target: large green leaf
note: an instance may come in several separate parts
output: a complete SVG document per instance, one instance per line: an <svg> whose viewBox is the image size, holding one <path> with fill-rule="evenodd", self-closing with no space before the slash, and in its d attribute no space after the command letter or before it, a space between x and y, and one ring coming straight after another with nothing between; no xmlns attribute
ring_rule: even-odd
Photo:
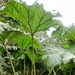
<svg viewBox="0 0 75 75"><path fill-rule="evenodd" d="M17 20L20 24L21 25L23 26L25 30L30 32L32 35L37 32L43 30L47 29L52 26L55 26L60 24L60 21L53 18L57 17L58 16L54 15L50 12L45 11L42 5L37 4L39 3L34 3L34 4L29 6L24 3L20 3L13 1L8 2L5 6L5 8L1 11L0 12L6 14L6 17L12 17L12 18Z"/></svg>
<svg viewBox="0 0 75 75"><path fill-rule="evenodd" d="M42 58L42 54L40 53L34 52L34 56L33 54L33 51L30 49L26 51L27 56L28 56L32 63L34 63L34 61L37 61ZM34 57L35 57L35 58L34 59Z"/></svg>
<svg viewBox="0 0 75 75"><path fill-rule="evenodd" d="M2 32L2 34L0 34L0 42L1 44L4 44L5 42L9 42L8 40L12 40L15 37L22 34L20 31L12 31L12 30L9 31L10 30L4 29L4 31ZM6 41L7 40L7 41Z"/></svg>
<svg viewBox="0 0 75 75"><path fill-rule="evenodd" d="M24 49L32 47L32 39L30 35L26 34L27 35L23 34L25 35L22 34L21 35L17 35L17 36L13 38L13 40L22 50L26 50ZM40 49L41 47L37 39L34 38L34 48L36 49Z"/></svg>
<svg viewBox="0 0 75 75"><path fill-rule="evenodd" d="M14 38L13 39L17 45L19 45L22 50L24 50L29 47L31 46L31 37L28 35L19 35Z"/></svg>

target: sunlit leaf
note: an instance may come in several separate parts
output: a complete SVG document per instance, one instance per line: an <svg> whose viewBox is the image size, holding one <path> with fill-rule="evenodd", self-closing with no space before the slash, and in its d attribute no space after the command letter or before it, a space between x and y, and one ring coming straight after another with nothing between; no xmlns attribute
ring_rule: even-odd
<svg viewBox="0 0 75 75"><path fill-rule="evenodd" d="M59 16L54 15L50 12L45 11L42 5L37 4L39 3L34 3L34 4L29 6L24 3L20 3L13 1L7 3L5 8L3 9L5 10L0 11L2 13L6 14L6 17L12 17L12 18L17 20L20 24L21 25L23 26L25 30L31 33L32 35L37 32L43 30L45 30L52 26L60 25L62 23L58 20L54 19L54 18Z"/></svg>
<svg viewBox="0 0 75 75"><path fill-rule="evenodd" d="M22 50L25 50L27 47L31 46L31 37L28 35L19 35L17 36L13 39L16 44L20 46Z"/></svg>

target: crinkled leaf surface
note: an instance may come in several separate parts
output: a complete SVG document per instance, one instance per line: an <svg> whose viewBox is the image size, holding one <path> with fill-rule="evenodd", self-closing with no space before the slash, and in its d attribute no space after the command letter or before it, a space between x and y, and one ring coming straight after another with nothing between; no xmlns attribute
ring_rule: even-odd
<svg viewBox="0 0 75 75"><path fill-rule="evenodd" d="M28 47L31 46L31 37L28 35L19 35L14 38L12 39L16 42L15 43L19 45L22 50L23 50Z"/></svg>
<svg viewBox="0 0 75 75"><path fill-rule="evenodd" d="M12 17L12 18L17 20L18 22L19 20L20 25L22 25L26 31L28 31L32 34L33 34L39 31L47 29L52 26L59 25L60 23L60 21L55 19L52 19L58 16L54 15L50 12L45 11L42 5L37 4L39 3L34 3L34 4L29 6L24 3L14 2L16 1L11 1L7 3L5 8L1 11L0 12L6 14L7 17Z"/></svg>
<svg viewBox="0 0 75 75"><path fill-rule="evenodd" d="M58 46L52 45L50 45L48 46L43 49L45 52L45 53L42 58L44 60L46 60L45 64L49 67L55 67L56 65L60 65L62 63L66 64L66 62L67 64L70 60L75 59L75 55L69 52L62 48Z"/></svg>

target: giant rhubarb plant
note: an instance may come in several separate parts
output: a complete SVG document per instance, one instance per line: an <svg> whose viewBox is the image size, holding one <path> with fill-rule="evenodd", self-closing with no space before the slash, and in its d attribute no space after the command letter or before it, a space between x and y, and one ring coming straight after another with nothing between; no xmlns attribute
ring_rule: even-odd
<svg viewBox="0 0 75 75"><path fill-rule="evenodd" d="M5 3L5 8L2 10L0 12L1 13L4 15L6 16L4 17L10 17L17 21L18 21L19 25L19 27L23 29L27 32L29 32L32 38L32 53L33 59L35 59L34 50L34 34L39 31L45 30L51 27L59 25L61 22L59 20L53 19L59 16L58 14L53 14L50 12L45 11L43 7L43 5L41 5L36 2L32 5L28 6L26 3L22 2L17 2L13 0L14 1L11 1L6 4ZM33 60L32 63L33 69L34 69L32 73L32 75L33 75L34 72L34 75L36 75L35 64L35 60Z"/></svg>

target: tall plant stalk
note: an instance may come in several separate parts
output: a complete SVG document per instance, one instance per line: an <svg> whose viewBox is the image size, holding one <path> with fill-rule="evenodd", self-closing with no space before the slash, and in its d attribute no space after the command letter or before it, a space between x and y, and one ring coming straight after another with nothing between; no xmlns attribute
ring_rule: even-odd
<svg viewBox="0 0 75 75"><path fill-rule="evenodd" d="M34 74L32 75L36 75L36 71L35 64L35 60L34 49L34 38L32 34L32 49L33 57L34 61L32 63Z"/></svg>
<svg viewBox="0 0 75 75"><path fill-rule="evenodd" d="M26 71L26 62L24 57L24 75L25 75Z"/></svg>
<svg viewBox="0 0 75 75"><path fill-rule="evenodd" d="M32 66L31 75L33 75L33 63Z"/></svg>
<svg viewBox="0 0 75 75"><path fill-rule="evenodd" d="M54 75L56 75L56 73L53 67L53 71Z"/></svg>
<svg viewBox="0 0 75 75"><path fill-rule="evenodd" d="M70 70L70 74L68 75L71 75L71 68Z"/></svg>
<svg viewBox="0 0 75 75"><path fill-rule="evenodd" d="M7 53L7 55L9 58L10 63L13 71L14 75L16 75L16 73L13 63L11 59L10 54L7 49L5 45L5 49Z"/></svg>
<svg viewBox="0 0 75 75"><path fill-rule="evenodd" d="M51 73L51 71L49 71L48 75L52 74Z"/></svg>

